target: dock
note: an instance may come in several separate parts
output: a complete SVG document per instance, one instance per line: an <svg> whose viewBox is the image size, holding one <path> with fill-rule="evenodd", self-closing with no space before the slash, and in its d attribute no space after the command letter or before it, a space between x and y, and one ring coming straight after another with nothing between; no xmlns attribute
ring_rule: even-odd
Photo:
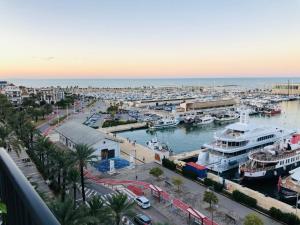
<svg viewBox="0 0 300 225"><path fill-rule="evenodd" d="M99 128L97 129L103 132L108 133L109 133L125 131L130 130L146 128L148 127L146 122L138 122L140 123L136 123L121 125L111 127L103 128Z"/></svg>
<svg viewBox="0 0 300 225"><path fill-rule="evenodd" d="M200 149L198 150L197 150L186 152L181 153L174 155L170 157L171 160L175 160L182 161L189 158L194 157L198 157L199 153L203 151L205 149Z"/></svg>

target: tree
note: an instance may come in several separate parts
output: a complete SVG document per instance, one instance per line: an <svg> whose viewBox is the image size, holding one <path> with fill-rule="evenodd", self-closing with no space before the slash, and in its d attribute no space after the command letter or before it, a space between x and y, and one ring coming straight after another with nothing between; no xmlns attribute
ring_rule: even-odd
<svg viewBox="0 0 300 225"><path fill-rule="evenodd" d="M210 209L212 209L212 205L215 204L219 203L218 202L218 199L216 195L211 191L205 191L204 195L203 200L204 201L210 204Z"/></svg>
<svg viewBox="0 0 300 225"><path fill-rule="evenodd" d="M89 215L89 211L87 207L84 205L82 205L74 209L73 206L73 201L69 198L65 200L67 201L62 202L58 201L54 202L50 205L50 207L52 211L61 225L87 225L93 223L97 223L98 219Z"/></svg>
<svg viewBox="0 0 300 225"><path fill-rule="evenodd" d="M91 200L87 201L87 204L89 208L89 212L90 216L92 216L98 219L100 221L92 225L97 225L101 224L105 225L108 224L112 224L113 222L112 214L110 209L109 208L105 206L105 202L98 196L94 196ZM102 223L99 223L100 222Z"/></svg>
<svg viewBox="0 0 300 225"><path fill-rule="evenodd" d="M134 202L129 200L126 194L116 194L115 195L107 197L107 207L111 210L113 218L114 218L115 225L119 225L121 224L121 220L123 216L132 216L133 214L132 210L134 206Z"/></svg>
<svg viewBox="0 0 300 225"><path fill-rule="evenodd" d="M162 169L158 167L156 167L152 168L149 172L149 174L150 174L157 178L158 180L159 178L163 173L163 170Z"/></svg>
<svg viewBox="0 0 300 225"><path fill-rule="evenodd" d="M248 214L245 218L244 223L244 225L262 225L264 224L262 220L257 215L253 213Z"/></svg>
<svg viewBox="0 0 300 225"><path fill-rule="evenodd" d="M87 145L85 144L77 144L74 152L74 156L75 162L77 162L79 166L80 170L81 181L82 195L83 200L85 203L85 199L84 182L84 167L86 167L88 162L91 162L93 158L97 157L91 154L93 154L95 150Z"/></svg>
<svg viewBox="0 0 300 225"><path fill-rule="evenodd" d="M78 182L79 184L80 180L80 175L78 171L74 168L73 168L69 170L68 174L67 179L70 183L73 190L73 199L74 203L73 207L75 208L76 206L76 191L77 193L76 186Z"/></svg>
<svg viewBox="0 0 300 225"><path fill-rule="evenodd" d="M174 177L172 178L172 182L176 187L177 185L177 191L180 191L180 188L183 183L183 180L179 177Z"/></svg>

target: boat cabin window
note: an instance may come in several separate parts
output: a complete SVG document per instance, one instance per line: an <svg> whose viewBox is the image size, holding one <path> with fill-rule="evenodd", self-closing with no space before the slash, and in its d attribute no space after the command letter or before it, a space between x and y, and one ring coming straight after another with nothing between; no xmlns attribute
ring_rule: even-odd
<svg viewBox="0 0 300 225"><path fill-rule="evenodd" d="M280 161L280 165L283 165L284 163L284 161Z"/></svg>
<svg viewBox="0 0 300 225"><path fill-rule="evenodd" d="M269 135L258 138L257 141L261 141L272 138L276 135L273 134L271 135Z"/></svg>

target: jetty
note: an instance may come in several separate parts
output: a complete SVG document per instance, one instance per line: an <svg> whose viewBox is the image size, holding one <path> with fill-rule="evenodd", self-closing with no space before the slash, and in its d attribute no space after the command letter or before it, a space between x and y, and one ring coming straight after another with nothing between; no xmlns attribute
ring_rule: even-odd
<svg viewBox="0 0 300 225"><path fill-rule="evenodd" d="M122 125L115 126L111 127L103 128L98 128L98 130L99 130L106 133L111 133L124 131L138 129L146 128L148 127L146 122L141 122L137 123L134 123Z"/></svg>

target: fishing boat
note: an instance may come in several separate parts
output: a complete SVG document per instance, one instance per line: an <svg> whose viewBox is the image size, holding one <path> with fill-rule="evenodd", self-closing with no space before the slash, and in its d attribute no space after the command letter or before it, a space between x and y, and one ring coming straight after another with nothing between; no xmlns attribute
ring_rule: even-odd
<svg viewBox="0 0 300 225"><path fill-rule="evenodd" d="M171 151L167 144L161 143L159 142L156 137L152 139L146 143L149 149L150 148L152 150L158 151L165 152Z"/></svg>
<svg viewBox="0 0 300 225"><path fill-rule="evenodd" d="M258 150L253 152L249 154L249 160L245 163L240 165L240 172L246 180L252 180L272 178L288 174L288 172L300 166L300 133L293 133L290 138L282 140L271 145Z"/></svg>
<svg viewBox="0 0 300 225"><path fill-rule="evenodd" d="M254 150L260 149L268 145L270 145L282 138L289 135L290 133L284 130L279 127L274 127L264 126L253 123L248 123L248 114L245 112L241 113L240 121L236 123L226 126L224 130L219 133L215 133L213 142L203 145L204 150L199 153L197 163L201 165L205 166L210 170L218 173L222 173L229 170L239 167L239 164L246 162L248 158L248 153Z"/></svg>
<svg viewBox="0 0 300 225"><path fill-rule="evenodd" d="M162 119L161 119L151 124L150 124L149 128L150 130L161 129L173 127L175 127L179 124L179 120L178 120L174 118L164 118Z"/></svg>
<svg viewBox="0 0 300 225"><path fill-rule="evenodd" d="M193 125L196 126L200 126L207 125L213 123L215 118L210 115L206 115L202 117L196 117Z"/></svg>
<svg viewBox="0 0 300 225"><path fill-rule="evenodd" d="M269 106L264 110L264 114L267 115L276 115L281 113L281 108L278 106Z"/></svg>

